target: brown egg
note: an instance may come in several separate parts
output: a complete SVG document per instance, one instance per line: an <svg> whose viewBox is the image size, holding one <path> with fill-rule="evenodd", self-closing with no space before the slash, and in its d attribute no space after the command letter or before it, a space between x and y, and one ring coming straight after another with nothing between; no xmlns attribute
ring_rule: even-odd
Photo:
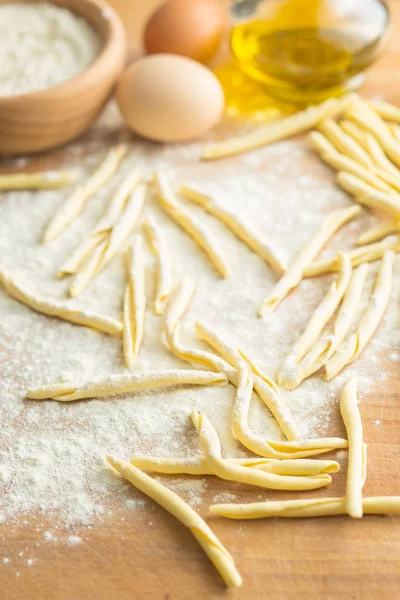
<svg viewBox="0 0 400 600"><path fill-rule="evenodd" d="M223 21L223 13L218 0L169 0L158 9L150 18L145 28L144 37L144 44L147 54L162 53L170 53L182 55L204 63L210 60L219 46Z"/></svg>
<svg viewBox="0 0 400 600"><path fill-rule="evenodd" d="M217 78L209 69L197 62L182 56L167 54L159 54L142 58L132 64L124 73L118 85L116 96L121 112L133 131L148 139L165 142L176 142L192 140L200 137L220 120L224 106L224 96L222 88Z"/></svg>

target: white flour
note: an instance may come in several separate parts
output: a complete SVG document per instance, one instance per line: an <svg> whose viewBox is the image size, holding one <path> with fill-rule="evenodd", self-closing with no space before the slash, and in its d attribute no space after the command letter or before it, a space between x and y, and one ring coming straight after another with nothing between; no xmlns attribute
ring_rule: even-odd
<svg viewBox="0 0 400 600"><path fill-rule="evenodd" d="M8 297L0 288L0 477L1 519L12 526L33 513L38 516L37 544L61 541L72 545L85 538L83 526L92 526L113 512L127 516L147 504L143 497L104 468L104 455L110 453L126 458L136 453L164 456L200 455L199 441L188 417L193 407L205 412L219 433L225 456L246 456L246 451L233 439L228 421L234 392L233 386L166 390L67 404L26 401L23 395L28 388L57 381L86 380L112 373L126 373L119 339L38 314ZM69 284L54 277L60 264L97 221L116 183L132 166L142 163L149 173L160 166L173 174L176 184L185 182L217 198L224 205L257 225L281 257L288 260L304 245L326 214L350 203L348 197L333 186L333 173L316 159L305 173L304 160L310 150L298 141L283 142L243 157L209 165L198 161L200 144L163 147L135 141L119 175L88 203L83 213L62 237L44 246L37 243L48 221L69 191L12 192L0 195L0 262L20 276L28 288L61 298ZM270 268L213 218L187 203L201 222L207 223L219 240L232 268L232 278L222 281L196 245L149 200L144 212L156 215L164 229L173 257L176 283L186 274L195 275L197 288L193 304L185 320L185 341L198 345L192 329L195 319L202 319L231 341L247 349L272 376L330 285L331 276L304 281L264 323L255 316L258 306L275 281ZM352 372L359 374L360 398L373 395L398 360L399 259L390 305L384 321L361 358L328 384L318 375L309 379L298 389L285 395L303 436L344 435L338 416L339 391ZM125 277L121 258L117 258L99 275L78 300L85 307L119 318ZM162 321L151 314L153 257L147 252L149 306L144 343L134 368L139 371L189 366L172 356L160 342ZM83 177L101 160L105 149L91 135L67 148L73 166L81 167ZM207 478L160 478L196 507L207 487ZM256 432L278 439L277 425L256 396L251 410L251 426ZM350 240L374 221L366 214L342 228L327 249L349 247ZM106 139L120 126L113 106L97 125ZM235 485L222 483L214 499L235 500ZM40 515L54 516L54 528L40 525ZM372 287L377 265L372 266L368 281L368 292ZM70 527L79 528L77 537L71 535ZM369 297L366 293L361 313Z"/></svg>
<svg viewBox="0 0 400 600"><path fill-rule="evenodd" d="M101 39L88 22L66 9L47 3L31 4L0 4L0 95L7 96L23 94L48 88L69 80L84 70L95 60L101 49Z"/></svg>

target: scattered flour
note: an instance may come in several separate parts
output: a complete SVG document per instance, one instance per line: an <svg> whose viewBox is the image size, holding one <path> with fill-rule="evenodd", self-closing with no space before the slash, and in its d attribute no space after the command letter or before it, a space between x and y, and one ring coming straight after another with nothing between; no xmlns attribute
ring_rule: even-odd
<svg viewBox="0 0 400 600"><path fill-rule="evenodd" d="M37 526L37 536L46 542L80 543L81 537L76 530L83 525L89 527L113 513L128 515L146 505L145 497L105 467L104 456L109 453L128 458L135 453L168 456L200 455L200 444L188 417L193 407L205 412L219 433L224 456L248 456L231 434L229 419L234 390L231 386L166 390L65 404L25 401L25 390L42 384L71 379L82 381L112 373L126 373L119 339L35 313L7 296L0 288L0 420L3 426L0 441L0 520L16 526L30 515L54 516L55 527ZM83 213L60 238L44 246L38 243L45 226L70 190L0 194L0 262L23 278L26 287L63 299L69 282L56 279L57 268L97 221L118 181L135 165L142 164L149 174L156 168L167 169L177 184L185 182L213 196L224 206L252 221L284 260L291 260L330 211L350 204L346 195L334 187L334 175L316 159L314 168L305 174L304 161L309 151L298 141L283 142L238 159L229 159L212 166L198 160L201 144L163 146L132 140L130 154L117 177L88 203ZM165 232L173 258L175 283L188 274L196 274L196 295L185 320L185 341L203 347L194 336L194 320L202 319L226 337L228 342L244 347L272 377L326 291L333 276L305 280L264 323L256 317L257 308L276 280L269 267L213 218L190 205L199 222L206 223L217 238L232 267L232 278L222 281L192 241L161 212L156 202L150 196L145 211L156 215ZM390 304L381 328L359 360L328 384L318 375L306 380L298 390L284 394L303 436L343 435L338 406L340 389L352 372L359 375L360 398L369 397L380 383L375 380L376 360L382 361L381 371L384 376L398 359L398 312L400 280L397 274ZM171 355L161 343L162 320L152 315L149 298L153 293L153 257L147 252L147 291L149 299L144 343L134 367L137 371L189 366ZM91 134L67 148L68 165L79 166L83 178L104 156L104 139L114 142L121 123L112 104ZM124 279L123 261L118 257L91 284L79 300L82 306L115 317L120 316ZM200 504L207 487L207 479L159 478L195 507ZM256 396L252 404L250 423L255 432L278 440L280 436L276 423ZM352 245L350 240L374 221L366 213L338 233L323 254ZM360 313L364 309L374 282L375 264L371 269ZM234 501L236 495L222 491L214 501Z"/></svg>

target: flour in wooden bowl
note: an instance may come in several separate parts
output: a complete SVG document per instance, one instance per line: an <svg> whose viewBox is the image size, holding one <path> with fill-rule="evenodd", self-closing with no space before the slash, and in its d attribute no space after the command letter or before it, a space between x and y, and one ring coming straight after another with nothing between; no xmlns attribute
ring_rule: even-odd
<svg viewBox="0 0 400 600"><path fill-rule="evenodd" d="M100 53L102 42L100 37L86 20L76 15L67 9L48 3L13 3L0 5L0 96L10 96L24 94L49 88L71 79L86 69Z"/></svg>

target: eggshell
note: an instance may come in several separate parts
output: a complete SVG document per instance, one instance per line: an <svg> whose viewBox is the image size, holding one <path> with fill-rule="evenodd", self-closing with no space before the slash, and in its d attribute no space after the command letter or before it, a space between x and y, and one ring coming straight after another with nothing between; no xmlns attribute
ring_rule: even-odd
<svg viewBox="0 0 400 600"><path fill-rule="evenodd" d="M145 28L144 37L144 44L147 54L162 53L173 53L185 56L201 62L206 62L210 60L218 48L220 42L223 20L223 14L219 0L169 0L158 9L150 18Z"/></svg>
<svg viewBox="0 0 400 600"><path fill-rule="evenodd" d="M142 136L152 140L166 142L178 142L192 140L200 137L220 120L224 106L224 94L219 81L211 71L199 63L185 57L168 54L159 54L142 58L135 62L125 71L118 85L116 96L122 114L133 131Z"/></svg>

